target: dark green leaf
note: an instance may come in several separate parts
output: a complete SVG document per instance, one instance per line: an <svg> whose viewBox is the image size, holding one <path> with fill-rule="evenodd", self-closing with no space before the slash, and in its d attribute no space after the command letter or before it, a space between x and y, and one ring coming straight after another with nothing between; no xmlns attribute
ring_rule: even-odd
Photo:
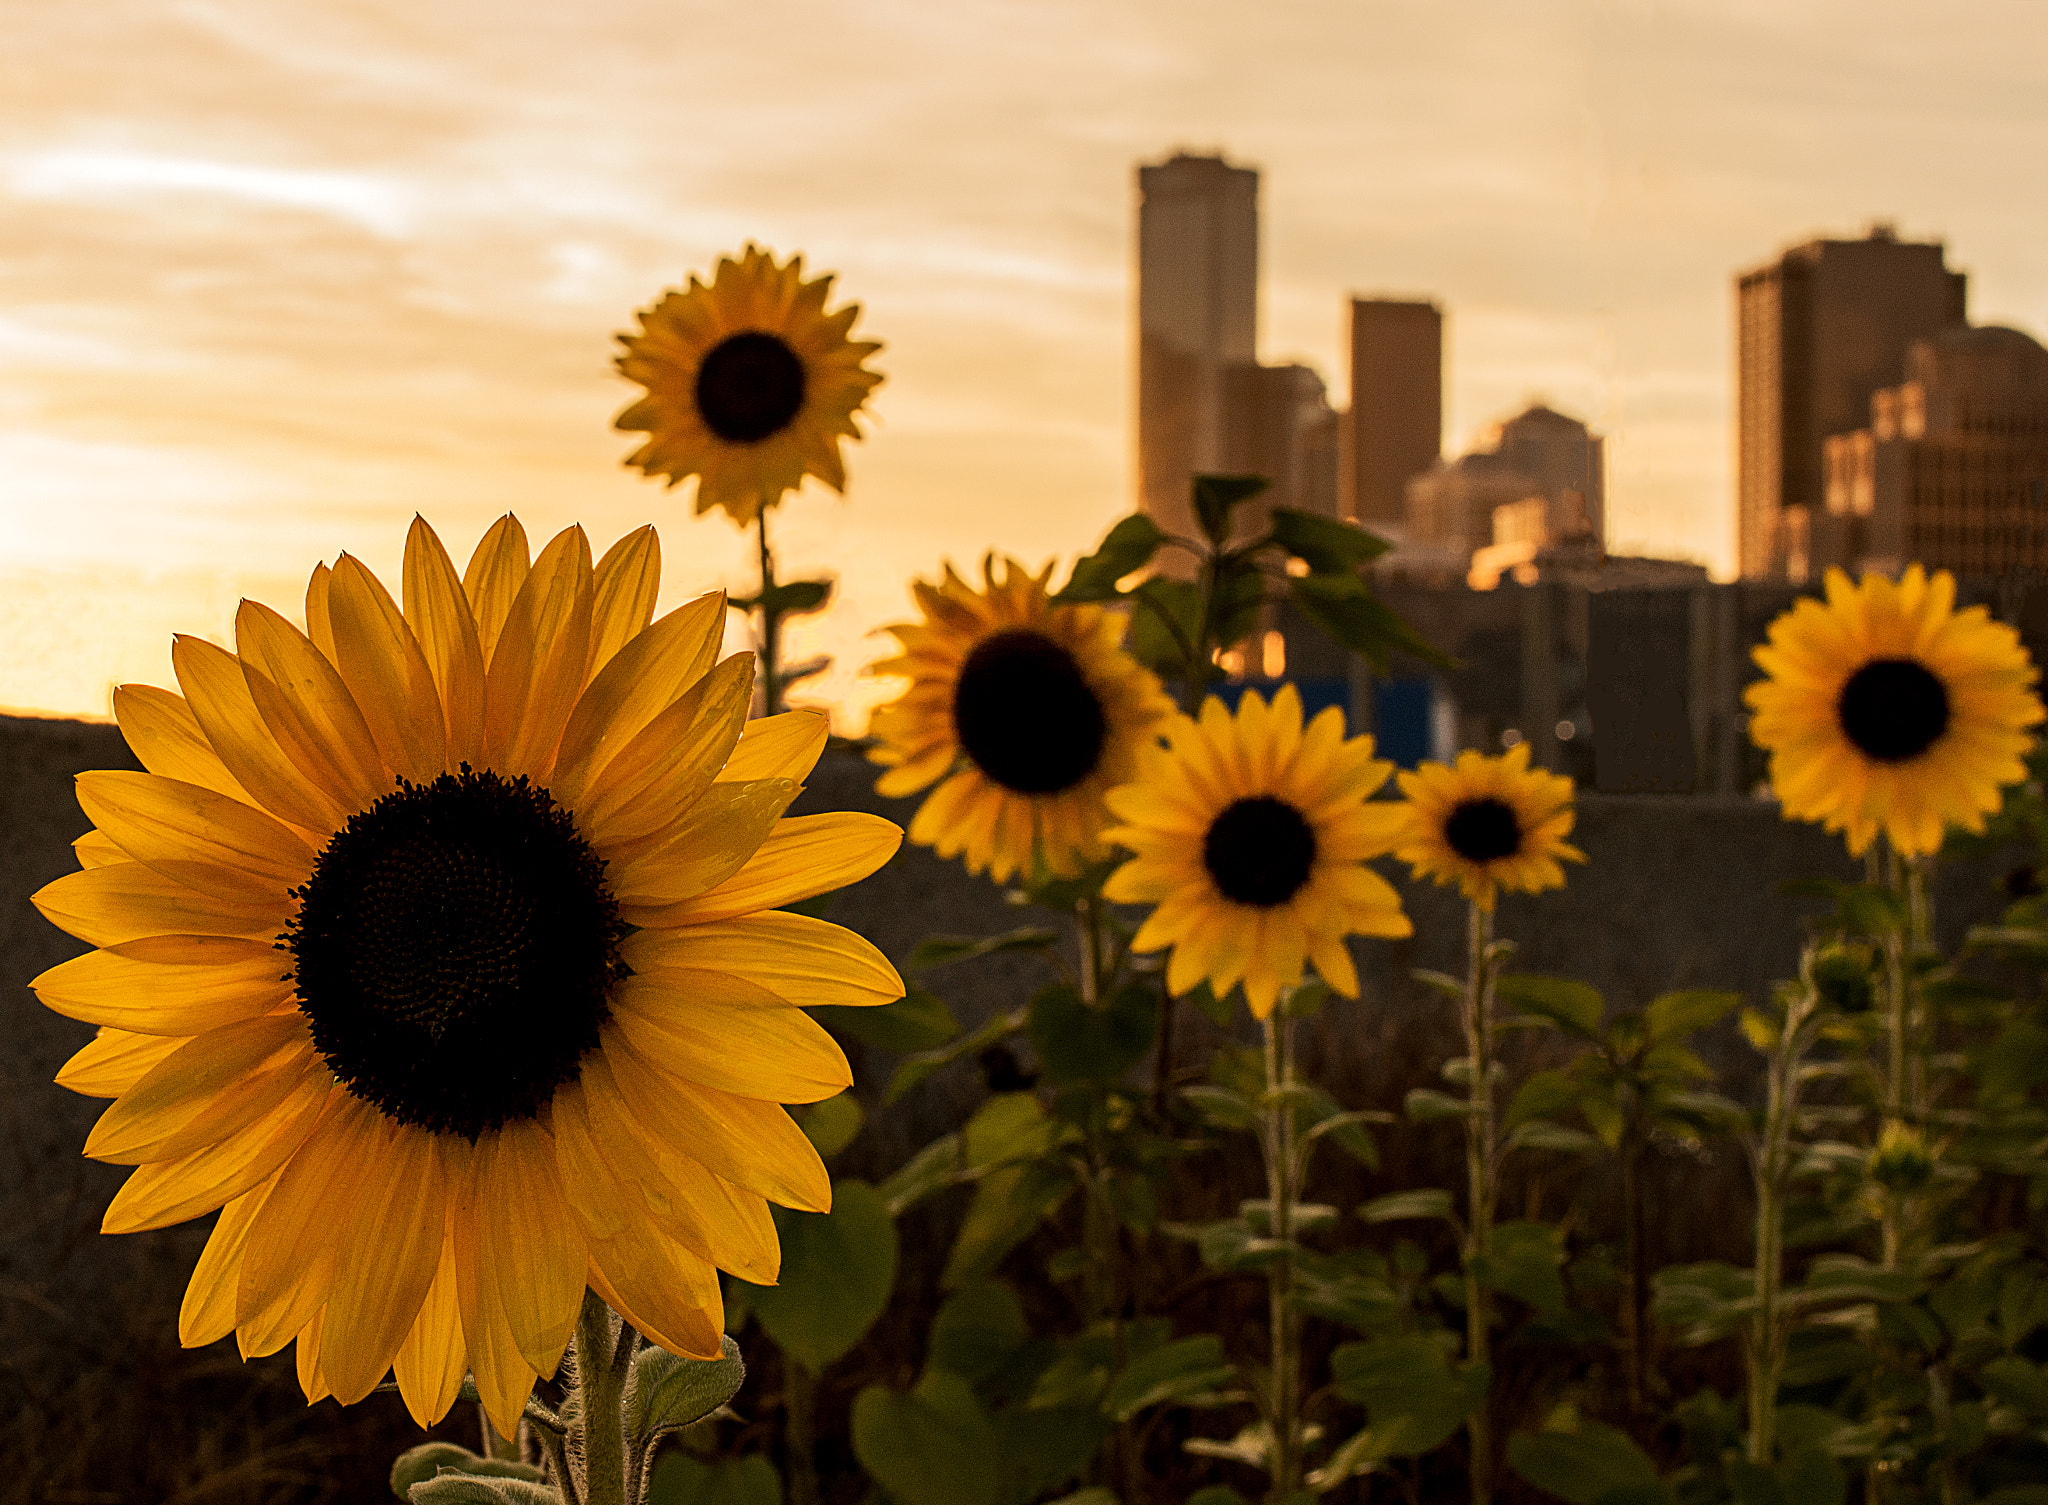
<svg viewBox="0 0 2048 1505"><path fill-rule="evenodd" d="M1847 1476L1840 1463L1822 1447L1808 1446L1789 1450L1776 1471L1788 1505L1843 1505L1847 1495Z"/></svg>
<svg viewBox="0 0 2048 1505"><path fill-rule="evenodd" d="M1407 1422L1398 1437L1389 1436L1386 1456L1416 1456L1448 1440L1487 1393L1485 1366L1452 1367L1442 1347L1430 1336L1418 1333L1394 1333L1340 1346L1331 1354L1331 1370L1339 1395L1365 1406L1374 1432L1386 1434L1397 1420Z"/></svg>
<svg viewBox="0 0 2048 1505"><path fill-rule="evenodd" d="M919 971L963 960L1012 951L1043 951L1057 942L1057 933L1051 929L1033 926L1020 928L1000 935L982 938L946 936L930 937L917 944L906 963L906 970Z"/></svg>
<svg viewBox="0 0 2048 1505"><path fill-rule="evenodd" d="M1509 1439L1509 1464L1528 1483L1576 1505L1598 1505L1618 1490L1660 1489L1659 1493L1640 1498L1669 1500L1669 1491L1661 1489L1654 1462L1623 1432L1596 1422L1580 1421L1576 1430L1518 1434Z"/></svg>
<svg viewBox="0 0 2048 1505"><path fill-rule="evenodd" d="M389 1486L399 1500L409 1500L409 1490L413 1484L434 1478L443 1467L466 1472L485 1461L482 1456L453 1442L431 1441L414 1447L402 1453L392 1465L389 1475Z"/></svg>
<svg viewBox="0 0 2048 1505"><path fill-rule="evenodd" d="M1599 1142L1591 1134L1543 1119L1530 1119L1516 1126L1508 1135L1505 1142L1509 1149L1533 1149L1567 1153L1587 1153L1599 1147Z"/></svg>
<svg viewBox="0 0 2048 1505"><path fill-rule="evenodd" d="M1005 1497L1011 1501L1035 1499L1048 1490L1076 1480L1086 1468L1110 1430L1109 1423L1091 1406L1060 1407L1006 1407L995 1418L1006 1483Z"/></svg>
<svg viewBox="0 0 2048 1505"><path fill-rule="evenodd" d="M1569 979L1511 973L1498 979L1496 990L1499 1000L1525 1013L1539 1017L1568 1032L1589 1040L1598 1041L1604 1003L1598 991L1584 983Z"/></svg>
<svg viewBox="0 0 2048 1505"><path fill-rule="evenodd" d="M1267 489L1269 483L1266 478L1249 475L1198 474L1193 479L1192 496L1194 513L1206 537L1218 550L1226 545L1230 534L1230 514L1236 506Z"/></svg>
<svg viewBox="0 0 2048 1505"><path fill-rule="evenodd" d="M1028 1163L1000 1168L979 1181L945 1269L942 1283L949 1291L985 1276L1071 1194L1074 1182L1064 1167L1045 1163Z"/></svg>
<svg viewBox="0 0 2048 1505"><path fill-rule="evenodd" d="M2048 1418L2048 1379L2040 1367L2016 1355L2006 1355L1990 1360L1978 1372L1979 1381L1988 1393L2038 1420Z"/></svg>
<svg viewBox="0 0 2048 1505"><path fill-rule="evenodd" d="M881 1006L820 1006L809 1011L819 1023L874 1047L900 1054L911 1054L939 1047L959 1034L959 1025L942 998L913 985L902 998Z"/></svg>
<svg viewBox="0 0 2048 1505"><path fill-rule="evenodd" d="M1150 563L1165 536L1148 516L1137 512L1116 522L1094 553L1077 561L1066 583L1053 599L1061 603L1099 602L1117 597L1119 580Z"/></svg>
<svg viewBox="0 0 2048 1505"><path fill-rule="evenodd" d="M1549 1224L1528 1220L1514 1220L1495 1225L1488 1254L1475 1262L1481 1280L1490 1288L1524 1302L1549 1316L1564 1311L1568 1300L1561 1273L1565 1250L1560 1232Z"/></svg>
<svg viewBox="0 0 2048 1505"><path fill-rule="evenodd" d="M819 609L828 602L833 586L833 581L823 579L780 583L767 593L767 604L782 615L802 614Z"/></svg>
<svg viewBox="0 0 2048 1505"><path fill-rule="evenodd" d="M964 1151L959 1134L949 1134L927 1145L886 1179L878 1188L892 1216L899 1216L935 1191L954 1184L964 1172Z"/></svg>
<svg viewBox="0 0 2048 1505"><path fill-rule="evenodd" d="M1652 1040L1660 1042L1680 1039L1712 1025L1739 1007L1741 999L1738 993L1702 990L1691 990L1665 994L1652 1001L1646 1009L1646 1023Z"/></svg>
<svg viewBox="0 0 2048 1505"><path fill-rule="evenodd" d="M855 1453L867 1473L905 1505L996 1505L1001 1491L1001 1451L997 1435L963 1380L942 1371L931 1371L913 1392L897 1392L869 1385L856 1396L852 1416L852 1440Z"/></svg>
<svg viewBox="0 0 2048 1505"><path fill-rule="evenodd" d="M1140 1411L1187 1394L1214 1388L1229 1381L1235 1373L1224 1358L1220 1341L1214 1334L1202 1334L1172 1342L1130 1363L1103 1397L1102 1408L1114 1421L1125 1422Z"/></svg>
<svg viewBox="0 0 2048 1505"><path fill-rule="evenodd" d="M792 1115L822 1159L829 1159L839 1153L859 1134L865 1123L865 1111L849 1092L792 1110Z"/></svg>
<svg viewBox="0 0 2048 1505"><path fill-rule="evenodd" d="M643 1346L635 1360L625 1419L628 1435L637 1446L644 1447L660 1437L691 1425L728 1403L744 1383L746 1369L734 1340L729 1336L721 1338L721 1357L713 1361L679 1357L651 1344Z"/></svg>
<svg viewBox="0 0 2048 1505"><path fill-rule="evenodd" d="M1388 1194L1372 1199L1358 1209L1358 1214L1365 1222L1374 1223L1413 1219L1434 1219L1453 1220L1451 1193L1435 1187Z"/></svg>
<svg viewBox="0 0 2048 1505"><path fill-rule="evenodd" d="M1504 1120L1504 1125L1511 1129L1524 1122L1538 1118L1553 1119L1575 1106L1588 1090L1563 1071L1548 1070L1532 1074L1515 1093Z"/></svg>
<svg viewBox="0 0 2048 1505"><path fill-rule="evenodd" d="M971 1056L1023 1029L1025 1021L1023 1011L1019 1010L1009 1014L992 1017L979 1027L941 1047L908 1056L899 1063L884 1094L884 1104L893 1103L913 1087L949 1063L964 1056Z"/></svg>
<svg viewBox="0 0 2048 1505"><path fill-rule="evenodd" d="M1473 1110L1470 1102L1433 1089L1416 1088L1409 1091L1404 1101L1405 1116L1412 1122L1432 1122L1469 1117Z"/></svg>
<svg viewBox="0 0 2048 1505"><path fill-rule="evenodd" d="M1867 883L1847 886L1840 895L1840 912L1844 922L1852 933L1876 936L1903 931L1908 920L1902 899L1887 887Z"/></svg>
<svg viewBox="0 0 2048 1505"><path fill-rule="evenodd" d="M528 1476L540 1472L525 1465L501 1464L480 1474L445 1472L411 1486L408 1498L416 1505L561 1505L561 1496L555 1489ZM513 1467L521 1471L516 1474L509 1472Z"/></svg>
<svg viewBox="0 0 2048 1505"><path fill-rule="evenodd" d="M996 1281L976 1281L959 1288L944 1302L932 1324L927 1362L976 1383L999 1370L1031 1337L1018 1298L1008 1286Z"/></svg>
<svg viewBox="0 0 2048 1505"><path fill-rule="evenodd" d="M1215 642L1225 649L1238 645L1257 627L1266 601L1266 581L1253 559L1246 557L1218 570L1210 602L1210 623Z"/></svg>
<svg viewBox="0 0 2048 1505"><path fill-rule="evenodd" d="M1372 594L1361 578L1350 575L1311 574L1289 580L1291 596L1298 608L1339 644L1364 657L1378 670L1386 671L1392 650L1404 651L1437 667L1454 668L1456 662L1432 646Z"/></svg>
<svg viewBox="0 0 2048 1505"><path fill-rule="evenodd" d="M897 1261L897 1231L883 1194L865 1181L849 1179L834 1183L832 1212L823 1214L774 1209L782 1250L780 1282L751 1292L752 1307L771 1338L790 1355L817 1374L856 1345L886 1307L894 1284Z"/></svg>
<svg viewBox="0 0 2048 1505"><path fill-rule="evenodd" d="M671 1449L660 1455L650 1479L646 1505L782 1505L782 1484L773 1464L761 1454L706 1463L681 1450Z"/></svg>
<svg viewBox="0 0 2048 1505"><path fill-rule="evenodd" d="M1360 566L1388 551L1390 543L1353 524L1296 509L1275 507L1272 511L1272 531L1276 542L1290 555L1301 558L1314 573L1354 574Z"/></svg>
<svg viewBox="0 0 2048 1505"><path fill-rule="evenodd" d="M1179 1094L1181 1100L1190 1104L1205 1121L1213 1127L1235 1130L1249 1130L1257 1128L1261 1120L1256 1106L1245 1101L1239 1094L1224 1088L1202 1084L1184 1087Z"/></svg>
<svg viewBox="0 0 2048 1505"><path fill-rule="evenodd" d="M1072 985L1061 983L1042 988L1031 1000L1027 1032L1047 1080L1054 1085L1084 1082L1110 1083L1120 1079L1151 1050L1158 1031L1158 997L1152 988L1136 983L1117 990L1098 1006L1090 1007Z"/></svg>
<svg viewBox="0 0 2048 1505"><path fill-rule="evenodd" d="M1201 626L1202 602L1200 589L1190 582L1156 576L1142 583L1130 596L1133 603L1126 647L1143 664L1169 679L1183 678L1188 672L1187 655L1198 649L1203 636ZM1209 666L1197 663L1196 673L1205 673Z"/></svg>

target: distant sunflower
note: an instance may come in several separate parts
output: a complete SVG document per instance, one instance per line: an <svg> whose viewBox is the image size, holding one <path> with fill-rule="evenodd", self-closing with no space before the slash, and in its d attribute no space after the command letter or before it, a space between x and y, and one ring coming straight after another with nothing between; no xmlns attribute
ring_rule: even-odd
<svg viewBox="0 0 2048 1505"><path fill-rule="evenodd" d="M1584 854L1563 840L1574 824L1573 782L1567 777L1528 767L1530 748L1525 741L1498 758L1467 750L1460 754L1454 767L1429 761L1397 778L1406 799L1407 825L1395 854L1420 877L1430 877L1440 885L1457 884L1468 899L1491 912L1500 889L1536 892L1565 883L1559 859L1584 862Z"/></svg>
<svg viewBox="0 0 2048 1505"><path fill-rule="evenodd" d="M1897 583L1873 573L1856 585L1839 569L1825 575L1826 603L1806 597L1776 619L1754 657L1769 677L1746 690L1753 740L1770 753L1770 779L1785 815L1844 832L1851 855L1861 855L1881 829L1904 855L1933 853L1951 823L1977 833L2002 803L2002 787L2025 778L2023 759L2034 739L2025 729L2043 720L2043 708L2032 688L2039 676L2013 627L1992 620L1983 605L1954 611L1954 577L1913 565Z"/></svg>
<svg viewBox="0 0 2048 1505"><path fill-rule="evenodd" d="M621 373L648 390L617 417L614 427L650 436L625 462L675 484L697 475L696 512L721 507L743 527L812 474L839 491L846 486L839 440L863 437L853 418L883 376L861 364L882 345L846 337L861 308L856 303L825 313L832 276L803 281L801 255L778 267L772 254L750 244L738 259L722 258L708 287L693 275L687 291L670 291L639 316L642 330L617 336L625 349L615 362Z"/></svg>
<svg viewBox="0 0 2048 1505"><path fill-rule="evenodd" d="M1177 715L1165 730L1166 745L1145 748L1136 779L1111 791L1107 802L1123 823L1103 835L1136 854L1112 874L1103 891L1113 901L1156 905L1132 943L1139 953L1169 948L1168 991L1180 996L1206 980L1220 997L1241 980L1253 1015L1268 1018L1282 989L1301 981L1308 961L1331 988L1356 998L1359 984L1344 939L1350 934L1396 937L1413 933L1395 890L1363 861L1391 850L1402 817L1398 805L1370 800L1394 766L1374 757L1371 737L1344 738L1342 712L1328 707L1303 727L1300 695L1288 684L1267 704L1256 691L1245 691L1234 718L1214 696L1204 701L1199 720Z"/></svg>
<svg viewBox="0 0 2048 1505"><path fill-rule="evenodd" d="M776 907L865 876L898 846L899 830L865 814L781 818L825 742L824 718L804 711L743 725L753 671L748 655L715 662L726 610L715 593L650 622L661 570L652 529L630 534L593 567L581 529L564 531L530 564L525 534L509 516L491 530L461 578L423 520L407 539L403 609L354 558L316 570L306 603L310 636L253 602L239 609L236 653L180 636L172 657L184 695L124 685L114 703L127 743L148 771L83 773L77 795L96 829L77 845L83 868L34 896L46 917L98 948L33 980L46 1006L102 1028L57 1078L77 1092L114 1098L86 1143L89 1156L136 1167L104 1216L109 1233L158 1228L222 1209L185 1296L180 1338L193 1346L236 1332L244 1355L268 1354L295 1340L306 1394L357 1401L389 1372L423 1425L444 1415L469 1369L495 1426L509 1435L535 1376L553 1373L589 1285L648 1337L682 1355L716 1355L722 1326L717 1269L772 1282L780 1256L766 1201L822 1210L831 1192L817 1155L778 1104L830 1097L850 1081L843 1054L798 1005L884 1003L901 989L887 960L853 933Z"/></svg>
<svg viewBox="0 0 2048 1505"><path fill-rule="evenodd" d="M1004 882L1039 865L1053 876L1071 877L1108 854L1100 834L1108 819L1103 793L1131 775L1138 750L1173 706L1154 676L1121 650L1125 619L1093 605L1054 605L1045 590L1053 566L1034 576L1012 558L997 564L992 554L983 563L985 590L977 591L948 565L938 585L915 580L911 587L926 620L889 627L903 652L872 665L870 673L908 677L908 688L873 714L871 760L889 770L876 783L884 797L905 797L942 780L912 820L909 838L948 859L963 854L968 868Z"/></svg>

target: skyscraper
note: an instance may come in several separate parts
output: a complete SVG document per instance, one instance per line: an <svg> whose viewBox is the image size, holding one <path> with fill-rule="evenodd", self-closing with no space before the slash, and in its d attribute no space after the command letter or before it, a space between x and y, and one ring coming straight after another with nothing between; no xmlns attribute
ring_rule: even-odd
<svg viewBox="0 0 2048 1505"><path fill-rule="evenodd" d="M1403 521L1407 482L1435 466L1441 451L1442 409L1442 311L1434 302L1352 298L1350 305L1351 404L1344 421L1345 505L1348 516L1367 526Z"/></svg>
<svg viewBox="0 0 2048 1505"><path fill-rule="evenodd" d="M1193 474L1234 469L1232 368L1249 368L1256 360L1258 173L1220 158L1179 153L1162 164L1140 166L1138 232L1138 466L1141 509L1170 532L1193 533L1189 499Z"/></svg>
<svg viewBox="0 0 2048 1505"><path fill-rule="evenodd" d="M1825 505L1824 441L1866 426L1873 393L1902 381L1907 350L1914 341L1966 322L1967 275L1946 269L1943 243L1901 243L1887 225L1875 225L1863 241L1815 240L1789 250L1772 263L1737 277L1738 566L1742 577L1805 578L1811 524Z"/></svg>

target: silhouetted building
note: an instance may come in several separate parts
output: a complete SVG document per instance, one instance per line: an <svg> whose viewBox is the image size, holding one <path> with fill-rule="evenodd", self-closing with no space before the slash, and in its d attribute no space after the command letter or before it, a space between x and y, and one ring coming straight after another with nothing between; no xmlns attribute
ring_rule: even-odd
<svg viewBox="0 0 2048 1505"><path fill-rule="evenodd" d="M1231 471L1232 369L1251 366L1256 360L1257 226L1258 173L1217 158L1177 154L1164 163L1138 168L1138 471L1141 508L1170 532L1193 533L1189 490L1195 473Z"/></svg>
<svg viewBox="0 0 2048 1505"><path fill-rule="evenodd" d="M1306 364L1233 366L1226 374L1227 415L1221 469L1267 477L1269 489L1239 511L1238 528L1248 536L1264 531L1268 511L1276 505L1338 517L1338 415L1329 407L1324 380Z"/></svg>
<svg viewBox="0 0 2048 1505"><path fill-rule="evenodd" d="M1992 327L1951 329L1913 343L1906 359L1906 381L1872 394L1867 427L1825 441L1825 511L1812 521L1811 566L1895 572L1914 562L1975 576L2048 572L2048 349L2018 329Z"/></svg>
<svg viewBox="0 0 2048 1505"><path fill-rule="evenodd" d="M1878 225L1861 241L1816 239L1737 279L1738 570L1743 577L1803 580L1809 570L1811 527L1825 500L1824 441L1865 425L1872 394L1901 380L1908 347L1916 340L1965 323L1967 277L1946 268L1944 244L1899 242L1889 226Z"/></svg>
<svg viewBox="0 0 2048 1505"><path fill-rule="evenodd" d="M1489 566L1497 577L1500 567L1529 563L1544 546L1574 539L1597 555L1604 533L1604 439L1582 424L1539 403L1495 426L1482 447L1454 460L1441 462L1407 482L1403 543L1431 555L1460 555L1467 566L1480 551L1524 550L1514 558L1499 552Z"/></svg>
<svg viewBox="0 0 2048 1505"><path fill-rule="evenodd" d="M1436 464L1441 452L1442 410L1442 311L1434 302L1352 298L1350 302L1350 407L1344 419L1345 511L1366 527L1403 521L1407 483Z"/></svg>

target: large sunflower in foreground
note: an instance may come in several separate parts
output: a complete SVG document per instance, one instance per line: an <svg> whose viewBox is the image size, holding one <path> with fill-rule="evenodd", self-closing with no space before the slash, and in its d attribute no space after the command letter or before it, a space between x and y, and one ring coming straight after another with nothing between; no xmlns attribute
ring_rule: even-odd
<svg viewBox="0 0 2048 1505"><path fill-rule="evenodd" d="M1349 933L1398 938L1413 933L1393 888L1363 862L1390 850L1400 822L1399 806L1370 800L1394 765L1374 758L1371 737L1344 738L1342 711L1327 707L1304 727L1299 692L1287 684L1268 706L1257 692L1245 691L1235 717L1213 696L1204 701L1198 720L1177 715L1165 730L1166 745L1144 750L1136 780L1109 792L1108 804L1123 823L1103 834L1136 854L1111 875L1103 891L1111 901L1155 904L1132 944L1141 953L1172 947L1166 974L1169 992L1182 995L1206 980L1220 998L1242 979L1249 1007L1262 1020L1270 1015L1283 988L1300 982L1307 962L1337 991L1356 998L1359 984L1344 939Z"/></svg>
<svg viewBox="0 0 2048 1505"><path fill-rule="evenodd" d="M1916 564L1898 582L1868 574L1858 586L1838 569L1825 575L1826 602L1804 598L1777 619L1753 656L1769 677L1746 690L1753 740L1770 753L1770 779L1785 815L1844 832L1851 855L1860 855L1881 829L1904 855L1933 853L1951 823L1977 833L2002 803L2002 786L2023 780L2031 727L2044 716L2032 687L2039 676L2013 627L1992 620L1983 605L1954 611L1955 581L1945 570L1930 577Z"/></svg>
<svg viewBox="0 0 2048 1505"><path fill-rule="evenodd" d="M235 653L181 636L172 656L183 695L124 685L114 700L124 736L148 772L86 772L77 793L95 828L76 844L83 868L35 896L45 916L98 948L34 979L45 1005L103 1028L57 1078L75 1091L114 1098L85 1146L92 1157L135 1166L103 1220L110 1233L157 1228L222 1209L183 1303L181 1340L197 1346L235 1331L246 1356L296 1343L306 1393L357 1401L392 1371L422 1424L446 1413L468 1368L497 1429L510 1435L535 1376L554 1372L589 1285L646 1336L682 1355L716 1355L722 1322L717 1269L772 1283L780 1256L767 1201L822 1210L830 1187L815 1151L778 1104L830 1097L850 1081L844 1056L797 1005L884 1003L901 989L887 960L851 931L773 908L867 875L898 846L896 827L860 813L781 818L825 743L825 718L803 711L743 725L753 669L746 654L715 663L726 609L715 593L650 622L660 570L652 529L626 537L594 567L581 529L564 531L532 563L518 522L503 518L460 577L423 520L407 539L402 608L354 558L314 572L306 635L260 604L240 607Z"/></svg>
<svg viewBox="0 0 2048 1505"><path fill-rule="evenodd" d="M641 332L622 334L618 370L648 391L619 415L614 427L649 435L626 463L675 484L697 475L696 512L720 507L744 527L810 475L844 491L840 438L862 438L853 418L883 376L861 364L882 345L847 338L861 306L824 311L832 276L803 281L801 255L779 266L771 254L749 244L739 259L722 258L708 287L693 275L687 291L670 291L639 315Z"/></svg>
<svg viewBox="0 0 2048 1505"><path fill-rule="evenodd" d="M1419 876L1432 878L1440 885L1458 884L1465 897L1490 912L1501 889L1537 892L1565 883L1560 859L1583 862L1584 854L1563 839L1574 825L1573 784L1568 777L1528 767L1530 748L1525 741L1498 758L1466 750L1452 767L1430 761L1397 777L1406 799L1407 824L1395 854Z"/></svg>
<svg viewBox="0 0 2048 1505"><path fill-rule="evenodd" d="M912 582L925 621L889 627L903 652L872 665L870 673L908 677L905 692L873 714L871 760L889 769L876 783L884 797L905 797L942 780L911 821L910 838L948 859L963 854L968 868L1002 881L1040 869L1067 878L1104 857L1105 791L1132 776L1138 752L1173 706L1154 676L1121 650L1125 618L1093 605L1054 605L1045 591L1052 565L1035 576L1013 559L983 563L985 589L977 591L948 565L940 583Z"/></svg>

